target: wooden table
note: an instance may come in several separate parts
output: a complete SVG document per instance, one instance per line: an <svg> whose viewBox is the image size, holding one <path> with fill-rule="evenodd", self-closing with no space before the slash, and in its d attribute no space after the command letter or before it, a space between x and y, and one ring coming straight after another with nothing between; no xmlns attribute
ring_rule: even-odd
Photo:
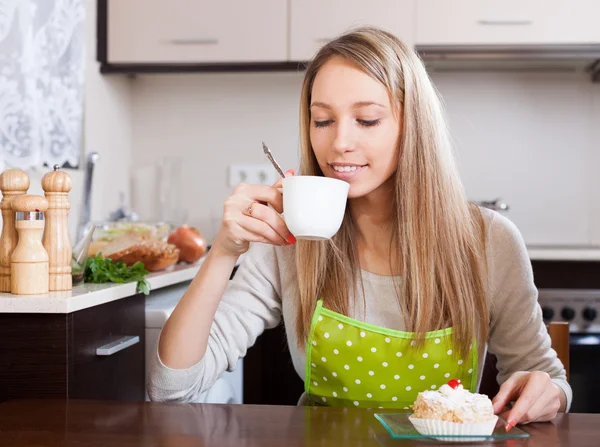
<svg viewBox="0 0 600 447"><path fill-rule="evenodd" d="M149 446L171 447L232 446L240 447L269 446L277 447L314 446L400 446L453 445L426 441L393 440L368 410L356 409L237 405L161 403L133 403L90 401L23 400L0 403L0 446L12 447L31 446L41 447L84 446L89 447L108 446L112 447ZM559 416L554 423L535 424L523 428L533 436L527 439L480 443L476 445L543 447L575 446L582 447L600 445L600 415L573 414Z"/></svg>

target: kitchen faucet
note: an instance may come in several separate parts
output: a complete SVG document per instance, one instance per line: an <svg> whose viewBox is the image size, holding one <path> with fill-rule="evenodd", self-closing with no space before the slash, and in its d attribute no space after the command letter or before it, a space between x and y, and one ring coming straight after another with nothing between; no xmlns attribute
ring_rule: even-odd
<svg viewBox="0 0 600 447"><path fill-rule="evenodd" d="M100 154L97 152L90 152L87 157L84 180L84 192L82 208L79 218L79 222L77 228L77 236L76 241L80 241L84 237L85 229L91 218L91 201L92 179L95 165L100 158Z"/></svg>

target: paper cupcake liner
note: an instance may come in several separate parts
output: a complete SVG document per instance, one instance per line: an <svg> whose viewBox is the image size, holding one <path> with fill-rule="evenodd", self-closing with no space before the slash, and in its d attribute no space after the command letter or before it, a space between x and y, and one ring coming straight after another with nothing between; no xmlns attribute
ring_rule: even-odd
<svg viewBox="0 0 600 447"><path fill-rule="evenodd" d="M493 432L497 422L498 417L494 416L491 420L484 422L462 423L451 422L434 419L423 419L410 416L409 420L420 434L433 437L438 440L445 441L452 441L456 442L461 440L459 438L451 437L443 437L443 435L458 436L490 436ZM463 439L470 442L475 441L485 440L485 438L474 438L471 437Z"/></svg>

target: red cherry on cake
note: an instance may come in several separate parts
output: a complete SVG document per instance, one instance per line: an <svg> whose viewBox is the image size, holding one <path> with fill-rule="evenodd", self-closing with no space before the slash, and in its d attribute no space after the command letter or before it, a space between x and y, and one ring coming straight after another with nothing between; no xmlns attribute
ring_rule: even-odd
<svg viewBox="0 0 600 447"><path fill-rule="evenodd" d="M448 386L449 386L454 389L456 389L461 383L462 382L458 379L453 379L447 382Z"/></svg>

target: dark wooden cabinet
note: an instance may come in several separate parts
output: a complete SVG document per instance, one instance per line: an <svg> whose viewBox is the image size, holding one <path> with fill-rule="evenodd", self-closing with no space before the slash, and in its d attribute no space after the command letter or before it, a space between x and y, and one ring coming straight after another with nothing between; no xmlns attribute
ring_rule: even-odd
<svg viewBox="0 0 600 447"><path fill-rule="evenodd" d="M244 392L243 403L248 404L279 405L296 405L304 390L304 384L294 369L288 347L284 327L281 325L275 328L265 331L257 340L254 346L249 349L244 359L244 382L243 386Z"/></svg>
<svg viewBox="0 0 600 447"><path fill-rule="evenodd" d="M145 295L136 295L68 314L0 314L0 401L17 398L60 397L58 398L143 401L145 396ZM95 350L124 337L138 337L140 341L111 355L98 356Z"/></svg>

